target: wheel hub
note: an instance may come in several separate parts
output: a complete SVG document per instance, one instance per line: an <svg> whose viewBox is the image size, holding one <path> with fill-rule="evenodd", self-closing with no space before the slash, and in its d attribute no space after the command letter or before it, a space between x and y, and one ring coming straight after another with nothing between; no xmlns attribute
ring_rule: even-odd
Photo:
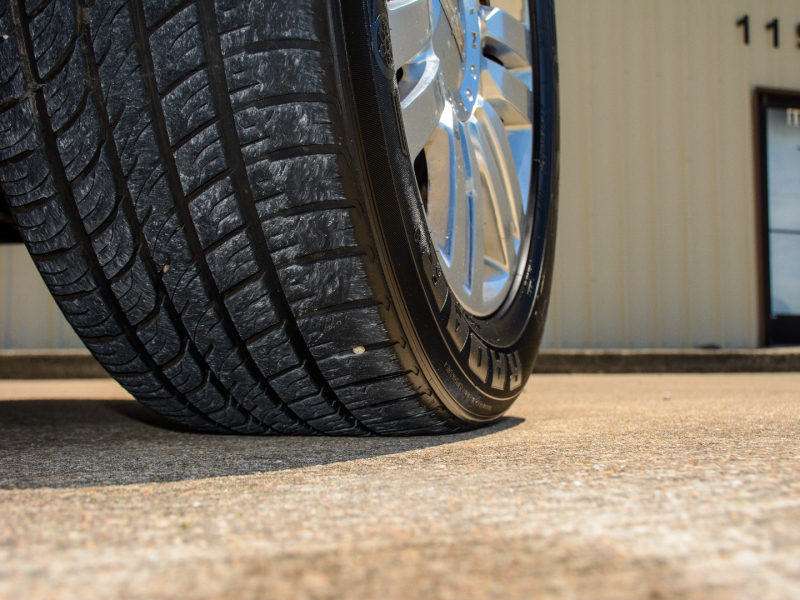
<svg viewBox="0 0 800 600"><path fill-rule="evenodd" d="M392 47L406 138L415 168L432 239L447 282L465 310L477 317L489 316L503 304L519 274L524 237L530 229L531 214L528 208L532 154L532 76L529 32L525 22L528 11L526 0L493 0L504 7L479 5L477 0L391 0L388 4Z"/></svg>

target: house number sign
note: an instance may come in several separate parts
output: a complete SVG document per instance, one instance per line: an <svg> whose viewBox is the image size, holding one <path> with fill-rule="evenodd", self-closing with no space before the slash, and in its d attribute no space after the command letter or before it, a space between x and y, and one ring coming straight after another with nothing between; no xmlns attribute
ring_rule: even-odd
<svg viewBox="0 0 800 600"><path fill-rule="evenodd" d="M778 18L774 18L765 24L765 29L771 33L772 43L773 47L778 48L780 44L780 26ZM743 41L745 45L750 45L750 22L749 15L746 14L736 21L736 26L742 29L743 37ZM796 40L797 45L800 49L800 23L798 23L795 28Z"/></svg>

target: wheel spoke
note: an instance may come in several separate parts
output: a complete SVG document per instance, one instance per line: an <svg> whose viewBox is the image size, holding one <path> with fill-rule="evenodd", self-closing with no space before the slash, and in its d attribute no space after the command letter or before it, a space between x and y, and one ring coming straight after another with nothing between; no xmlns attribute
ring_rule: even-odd
<svg viewBox="0 0 800 600"><path fill-rule="evenodd" d="M447 239L441 252L446 261L444 266L448 280L461 283L467 293L482 296L484 279L484 207L480 179L480 163L474 146L480 143L477 139L477 133L469 131L466 125L454 117L452 110L447 110L440 124L441 128L447 132L450 144L448 211Z"/></svg>
<svg viewBox="0 0 800 600"><path fill-rule="evenodd" d="M502 173L502 168L498 163L494 145L491 139L491 134L485 120L478 120L474 126L476 131L476 137L479 142L485 171L486 184L492 201L490 207L495 213L499 236L503 254L502 267L507 270L512 263L516 253L515 248L509 196Z"/></svg>
<svg viewBox="0 0 800 600"><path fill-rule="evenodd" d="M462 125L467 147L465 177L467 197L466 201L469 224L468 232L469 238L466 250L466 259L465 264L469 272L465 284L478 304L483 302L484 273L484 202L482 196L482 191L480 172L480 166L476 151L476 133L474 123L468 125L470 130L467 135L467 128Z"/></svg>
<svg viewBox="0 0 800 600"><path fill-rule="evenodd" d="M502 66L484 57L482 61L482 69L480 83L480 93L492 106L502 118L506 126L513 125L530 125L530 118L532 103L532 93L522 81Z"/></svg>
<svg viewBox="0 0 800 600"><path fill-rule="evenodd" d="M401 106L410 158L413 160L425 145L438 125L445 107L444 91L439 73L439 62L435 57L425 61L425 68L421 78L409 94L401 100Z"/></svg>
<svg viewBox="0 0 800 600"><path fill-rule="evenodd" d="M448 237L449 233L451 188L456 182L456 177L451 177L452 159L454 141L451 124L446 118L448 113L452 115L452 111L446 110L439 126L425 147L425 153L428 175L427 202L427 216L433 243L444 252L448 252Z"/></svg>
<svg viewBox="0 0 800 600"><path fill-rule="evenodd" d="M496 203L502 214L500 218L502 223L508 223L509 227L508 237L514 237L514 254L521 238L524 213L521 190L514 158L505 127L499 117L490 104L484 103L480 110L476 112L486 144L485 150L487 155L491 155L496 170L492 178L497 177L502 188L502 195L497 197Z"/></svg>
<svg viewBox="0 0 800 600"><path fill-rule="evenodd" d="M403 66L421 50L432 37L434 25L432 0L391 0L388 4L388 15L394 64L396 68Z"/></svg>
<svg viewBox="0 0 800 600"><path fill-rule="evenodd" d="M506 68L531 67L530 36L528 28L504 10L497 8L484 8L481 12L481 34L486 52L499 59Z"/></svg>
<svg viewBox="0 0 800 600"><path fill-rule="evenodd" d="M467 251L467 230L469 216L467 210L466 152L464 152L466 144L466 137L463 123L454 117L452 111L446 111L451 118L447 132L451 142L450 163L449 217L447 225L447 277L449 281L464 283L465 273L464 264Z"/></svg>

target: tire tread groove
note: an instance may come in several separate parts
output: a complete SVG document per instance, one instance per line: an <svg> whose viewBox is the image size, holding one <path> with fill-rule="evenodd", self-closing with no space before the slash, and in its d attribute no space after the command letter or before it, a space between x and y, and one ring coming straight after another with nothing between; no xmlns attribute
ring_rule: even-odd
<svg viewBox="0 0 800 600"><path fill-rule="evenodd" d="M232 104L229 94L222 51L220 46L214 0L200 0L198 4L200 25L204 35L206 55L209 66L209 86L220 117L219 127L224 149L231 167L231 178L237 191L236 199L245 222L253 251L260 266L270 281L272 289L282 289L273 261L266 250L267 246L262 229L258 226L259 220L246 170L246 165L238 139ZM373 434L371 430L360 423L336 397L334 392L320 371L303 339L294 316L283 294L277 295L279 299L275 302L279 317L289 331L290 342L309 370L311 379L321 391L326 401L354 427L363 434Z"/></svg>
<svg viewBox="0 0 800 600"><path fill-rule="evenodd" d="M44 154L50 166L50 170L60 194L65 211L70 217L73 233L80 247L84 248L83 256L89 260L89 269L95 282L99 282L98 290L109 306L117 308L113 312L119 315L123 312L109 282L104 278L102 269L92 249L91 241L82 226L82 221L58 151L55 135L49 125L43 91L38 87L34 74L32 45L26 19L19 0L11 0L12 9L22 31L23 48L22 55L22 66L31 87L35 89L32 96L34 111L39 124ZM122 334L111 339L126 339L131 346L137 349L140 357L146 362L150 362L150 371L165 389L171 389L173 397L180 398L181 396L148 354L132 327L123 319L121 323ZM198 410L195 415L209 424L225 431L224 427L212 421ZM94 340L104 339L109 340L108 335ZM85 341L95 341L87 337Z"/></svg>
<svg viewBox="0 0 800 600"><path fill-rule="evenodd" d="M162 110L149 42L146 35L146 25L142 0L131 0L134 28L138 30L138 37L144 64L145 91L149 98L157 140L160 149L168 183L176 203L176 208L187 231L187 236L200 270L200 278L223 319L223 325L243 356L250 356L246 349L242 350L243 342L239 337L227 313L223 299L215 287L211 273L188 210L188 197L184 194L183 187L178 178L178 171L169 143L167 127ZM272 392L268 394L276 404L276 408L300 426L313 430L278 398L276 393ZM263 382L263 378L254 365L248 364L247 369L255 380ZM225 403L228 407L233 398L230 393ZM202 359L208 364L208 352ZM186 198L183 203L180 198Z"/></svg>

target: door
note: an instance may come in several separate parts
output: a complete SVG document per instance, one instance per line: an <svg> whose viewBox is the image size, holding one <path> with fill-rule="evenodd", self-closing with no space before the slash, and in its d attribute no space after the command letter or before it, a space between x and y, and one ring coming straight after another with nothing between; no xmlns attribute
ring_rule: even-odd
<svg viewBox="0 0 800 600"><path fill-rule="evenodd" d="M765 297L766 345L800 344L800 95L768 93L760 96L760 105L763 225Z"/></svg>

